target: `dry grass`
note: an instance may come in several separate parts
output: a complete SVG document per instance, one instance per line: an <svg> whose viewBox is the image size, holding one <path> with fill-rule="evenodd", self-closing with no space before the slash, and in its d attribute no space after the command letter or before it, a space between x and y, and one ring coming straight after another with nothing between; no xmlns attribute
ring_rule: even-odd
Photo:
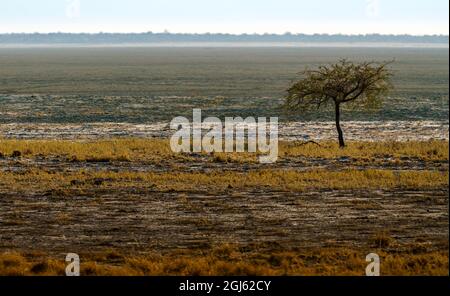
<svg viewBox="0 0 450 296"><path fill-rule="evenodd" d="M149 172L134 172L125 170L118 172L111 172L99 169L95 170L79 169L71 172L59 171L49 171L44 168L31 168L18 172L0 172L0 185L9 189L26 190L35 188L64 190L73 188L102 187L116 188L137 186L142 187L153 187L159 190L189 191L194 190L225 190L230 187L238 189L257 187L269 187L274 190L302 191L310 189L382 189L405 188L431 188L448 186L448 172L431 171L400 171L381 169L356 170L342 165L340 170L326 170L314 169L303 172L293 169L258 169L247 172L215 170L209 173L195 173L170 170L171 165L176 168L178 162L200 161L193 154L172 154L167 140L157 139L139 139L135 138L91 141L25 140L0 140L0 153L5 157L11 157L15 154L23 158L46 157L57 157L72 161L100 162L119 161L166 163L168 171L163 173ZM374 165L379 159L394 159L399 162L410 159L429 161L448 161L448 141L429 141L427 142L388 142L382 143L360 142L350 142L347 148L341 149L333 142L321 142L321 145L284 142L280 144L281 159L298 157L336 159L342 157L352 158L351 164L363 162ZM245 153L233 153L229 154L217 153L209 154L203 153L200 162L256 162L256 155Z"/></svg>
<svg viewBox="0 0 450 296"><path fill-rule="evenodd" d="M449 146L448 141L433 141L422 142L418 141L402 142L348 142L346 149L340 149L336 141L329 141L321 142L319 147L313 144L302 145L298 142L282 142L280 146L280 154L286 156L298 157L299 156L321 158L327 158L350 157L357 159L384 158L388 158L399 159L403 157L414 158L424 160L448 160L449 154Z"/></svg>
<svg viewBox="0 0 450 296"><path fill-rule="evenodd" d="M165 255L153 253L149 253L141 255L127 255L112 251L106 251L102 253L81 255L81 275L112 276L127 275L233 275L349 275L364 276L367 263L364 256L370 251L343 248L335 249L307 250L276 251L270 252L244 252L240 248L228 245L223 246L204 251L179 251ZM406 252L395 253L379 249L375 251L381 256L381 275L448 275L448 254L443 251L433 251L420 253ZM64 258L57 258L43 254L23 253L12 252L0 254L0 275L65 275L65 265Z"/></svg>
<svg viewBox="0 0 450 296"><path fill-rule="evenodd" d="M47 157L65 157L73 161L120 161L143 160L150 158L155 158L164 157L172 154L167 140L149 140L134 138L136 139L120 139L89 141L48 140L0 140L0 153L6 156L12 156L15 151L19 151L22 157L31 158L38 156Z"/></svg>
<svg viewBox="0 0 450 296"><path fill-rule="evenodd" d="M311 189L390 189L439 188L448 186L448 172L430 171L400 171L371 169L365 170L356 170L350 169L339 171L330 171L321 169L305 171L274 169L264 169L246 172L224 171L216 171L205 173L177 172L137 172L131 171L113 172L105 170L94 171L88 170L81 170L73 172L51 172L39 169L31 169L24 172L0 172L0 186L19 191L28 190L38 190L57 189L61 190L79 188L120 188L129 187L146 188L150 187L162 191L170 190L181 191L217 190L222 191L230 188L237 189L246 189L266 187L272 190L289 191L303 191Z"/></svg>
<svg viewBox="0 0 450 296"><path fill-rule="evenodd" d="M448 188L449 171L425 170L355 169L343 167L334 170L314 169L303 171L294 169L260 168L248 171L238 171L215 169L205 172L193 172L168 169L164 172L142 172L130 171L124 168L117 172L107 170L100 165L94 169L72 168L70 163L58 171L47 167L28 166L25 160L18 171L0 170L0 191L5 192L26 193L35 192L50 193L60 196L73 196L73 191L88 192L93 189L103 189L118 192L124 188L143 190L194 192L240 191L267 188L271 191L346 190L407 189ZM81 269L82 275L364 275L366 254L375 251L381 256L382 264L381 271L383 275L448 275L448 250L439 251L417 248L397 250L397 245L387 233L381 231L368 240L371 250L356 250L351 248L304 250L263 249L250 251L228 245L206 250L173 251L169 253L124 254L113 251L95 254L80 254L82 262ZM134 162L189 161L192 155L171 153L167 140L122 139L91 141L72 141L0 140L0 157L6 157L5 165L18 160L40 157L55 157L73 161L129 161ZM448 161L448 141L429 141L431 142L385 143L350 142L346 149L339 149L334 142L321 142L320 147L314 144L280 143L280 158L304 157L309 158L331 158L350 157L354 160L374 162L378 159L394 158L400 161L404 158L428 161ZM46 254L9 252L0 254L0 275L64 275L65 259ZM203 154L201 161L224 162L255 162L255 155L243 154L216 154ZM60 224L70 224L74 216L60 214L54 218ZM17 225L23 223L20 216L11 216L10 224ZM200 225L206 225L210 221L201 219L196 222ZM187 198L179 200L187 204ZM16 150L16 159L11 157Z"/></svg>
<svg viewBox="0 0 450 296"><path fill-rule="evenodd" d="M37 156L48 157L63 157L75 161L159 161L170 158L189 159L189 154L175 154L170 150L169 141L165 139L147 139L132 138L128 139L119 139L88 141L51 140L22 140L0 139L0 155L7 156L12 156L14 151L18 151L25 158L32 158ZM440 160L448 160L449 152L449 146L448 141L430 141L422 142L418 141L404 142L349 142L345 149L340 149L334 141L324 141L318 146L314 144L303 144L299 142L280 142L279 149L279 158L292 157L331 158L350 157L356 160L390 159L399 160L405 157L427 161ZM256 154L242 153L233 153L227 154L219 153L209 154L203 153L210 161L223 162L257 162Z"/></svg>

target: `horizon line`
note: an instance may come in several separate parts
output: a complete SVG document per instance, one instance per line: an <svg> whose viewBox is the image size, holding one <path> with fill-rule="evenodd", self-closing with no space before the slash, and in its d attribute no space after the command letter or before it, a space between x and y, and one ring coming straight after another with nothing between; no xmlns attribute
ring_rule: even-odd
<svg viewBox="0 0 450 296"><path fill-rule="evenodd" d="M385 36L399 36L422 37L433 37L437 36L444 37L449 37L449 34L436 33L432 34L418 34L400 33L396 34L378 33L375 32L371 33L357 33L353 34L343 33L310 33L292 32L278 33L272 32L259 33L255 32L251 33L247 32L238 33L224 32L180 32L160 31L156 32L152 31L130 32L117 32L109 31L87 32L66 32L62 31L42 32L25 32L0 32L0 35L27 34L40 34L44 35L53 34L74 34L72 35L81 34L91 35L102 34L118 34L122 35L133 34L161 34L184 35L223 35L244 36L246 35L263 36L269 35L282 36L290 35L295 36L301 35L310 36L315 36L319 35L326 36L368 36L372 35Z"/></svg>

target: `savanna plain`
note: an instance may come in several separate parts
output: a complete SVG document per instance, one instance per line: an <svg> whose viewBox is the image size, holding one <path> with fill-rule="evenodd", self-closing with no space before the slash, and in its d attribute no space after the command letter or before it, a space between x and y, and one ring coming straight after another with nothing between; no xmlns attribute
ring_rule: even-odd
<svg viewBox="0 0 450 296"><path fill-rule="evenodd" d="M448 275L448 102L448 49L428 48L327 48L273 47L225 48L216 47L162 48L155 47L117 48L53 48L0 48L0 275L64 275L67 252L81 255L81 275L365 275L367 253L380 254L382 275ZM286 89L301 69L337 61L340 57L355 60L395 60L392 65L394 90L377 111L343 109L342 122L348 146L340 150L333 124L333 113L326 111L286 115L280 107ZM192 108L201 108L205 116L268 116L278 116L280 120L279 159L274 164L259 164L257 155L250 153L173 153L170 148L168 123L176 116L192 116Z"/></svg>

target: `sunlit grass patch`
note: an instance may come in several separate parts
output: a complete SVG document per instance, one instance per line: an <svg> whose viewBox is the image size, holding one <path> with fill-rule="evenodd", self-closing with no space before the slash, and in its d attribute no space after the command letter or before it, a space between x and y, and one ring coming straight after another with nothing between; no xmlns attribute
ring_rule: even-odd
<svg viewBox="0 0 450 296"><path fill-rule="evenodd" d="M312 143L304 144L301 142L281 142L279 151L282 156L299 156L310 157L333 158L341 157L362 158L400 158L404 157L413 158L418 158L424 160L448 160L449 150L448 141L433 141L385 142L361 142L349 141L344 149L339 149L339 144L335 141L321 141L318 146Z"/></svg>
<svg viewBox="0 0 450 296"><path fill-rule="evenodd" d="M448 172L430 171L400 171L371 169L365 170L348 169L339 171L332 171L317 169L303 172L292 169L288 170L278 169L263 169L246 172L224 171L215 171L206 173L196 172L143 172L127 171L115 172L104 170L93 171L87 170L81 170L73 172L54 172L37 169L32 169L25 172L0 172L0 185L19 190L34 189L38 190L53 189L90 188L94 187L107 188L136 187L144 188L153 187L163 191L167 190L186 191L210 190L247 189L266 187L272 190L293 191L303 191L311 189L393 189L436 188L448 186Z"/></svg>
<svg viewBox="0 0 450 296"><path fill-rule="evenodd" d="M154 275L209 276L213 275L232 276L242 276L246 275L261 276L300 275L347 275L364 276L367 263L365 257L367 250L347 248L325 248L314 250L277 250L263 252L249 251L244 251L239 247L231 245L225 245L206 250L187 250L175 251L163 254L151 252L143 254L124 254L117 252L106 251L102 253L80 254L80 275L85 276L109 276ZM448 275L448 254L444 251L424 251L419 253L406 250L402 252L391 252L377 248L376 253L381 257L381 275ZM63 258L42 254L38 256L15 252L11 253L0 253L0 275L64 275L66 263Z"/></svg>
<svg viewBox="0 0 450 296"><path fill-rule="evenodd" d="M96 161L100 162L109 161L146 161L176 158L188 158L193 154L185 153L172 153L168 139L154 139L126 138L122 139L96 140L91 141L49 140L22 140L0 139L0 152L3 157L13 156L16 151L23 158L46 157L64 157L73 161ZM322 141L317 145L313 143L293 142L279 142L279 155L281 159L287 157L331 158L348 157L355 159L369 160L378 158L385 159L393 159L448 160L449 150L448 141L425 141L395 142L349 142L346 148L340 150L336 141ZM210 161L219 162L257 162L257 154L249 153L200 153Z"/></svg>
<svg viewBox="0 0 450 296"><path fill-rule="evenodd" d="M123 161L144 160L148 158L153 158L164 157L172 154L167 140L160 140L154 139L150 140L135 138L119 139L89 141L51 140L0 140L0 151L4 156L13 156L14 152L18 151L22 157L31 158L39 156L44 157L64 157L72 161L104 162L107 161Z"/></svg>

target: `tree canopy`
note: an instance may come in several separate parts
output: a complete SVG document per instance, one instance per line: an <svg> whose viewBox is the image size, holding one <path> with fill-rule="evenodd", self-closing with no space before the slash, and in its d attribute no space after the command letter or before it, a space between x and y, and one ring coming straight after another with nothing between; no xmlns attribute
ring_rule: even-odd
<svg viewBox="0 0 450 296"><path fill-rule="evenodd" d="M284 107L291 112L300 112L309 111L332 105L335 107L336 126L338 131L339 142L341 147L345 146L343 135L340 125L341 104L351 104L357 107L370 108L379 107L382 100L392 88L390 80L392 73L387 67L391 62L378 63L374 62L367 62L355 63L344 59L334 64L321 66L316 69L306 69L300 73L303 78L292 84L285 99Z"/></svg>

